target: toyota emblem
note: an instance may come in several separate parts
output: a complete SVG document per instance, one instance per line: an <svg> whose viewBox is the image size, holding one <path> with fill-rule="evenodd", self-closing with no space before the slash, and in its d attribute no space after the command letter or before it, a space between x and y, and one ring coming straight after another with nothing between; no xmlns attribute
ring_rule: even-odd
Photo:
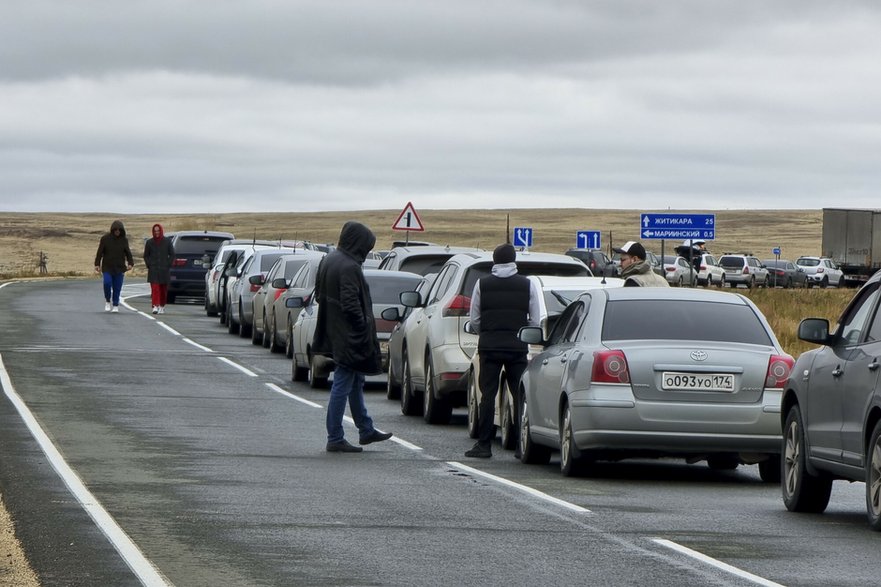
<svg viewBox="0 0 881 587"><path fill-rule="evenodd" d="M705 351L699 350L692 352L690 356L695 361L699 362L704 361L708 358L708 354Z"/></svg>

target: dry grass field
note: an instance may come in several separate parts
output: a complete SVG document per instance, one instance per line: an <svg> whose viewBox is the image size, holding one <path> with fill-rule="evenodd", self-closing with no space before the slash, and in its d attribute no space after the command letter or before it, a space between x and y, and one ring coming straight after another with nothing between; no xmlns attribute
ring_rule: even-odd
<svg viewBox="0 0 881 587"><path fill-rule="evenodd" d="M388 248L393 240L404 240L406 233L391 230L401 210L311 213L167 215L55 214L0 213L0 279L36 276L40 251L48 255L48 276L92 276L94 255L99 238L118 217L125 222L136 261L135 275L145 275L141 258L143 238L149 236L152 223L161 222L168 232L179 230L224 230L243 238L305 240L324 243L336 241L342 224L348 219L356 219L371 227L377 236L377 249ZM601 230L604 248L638 238L640 211L595 209L421 210L417 209L426 231L409 233L411 240L492 248L506 239L506 221L512 227L525 226L534 228L534 251L560 252L575 245L575 233L580 230ZM761 258L770 258L772 249L779 246L785 258L794 259L801 254L820 254L822 210L720 210L715 213L717 239L708 245L715 255L727 251L750 251ZM808 316L827 316L833 321L853 292L846 290L762 291L750 292L739 289L756 301L768 318L788 352L797 355L808 347L794 338L799 319ZM660 241L644 241L649 249L660 252ZM665 246L673 248L679 241L667 241Z"/></svg>

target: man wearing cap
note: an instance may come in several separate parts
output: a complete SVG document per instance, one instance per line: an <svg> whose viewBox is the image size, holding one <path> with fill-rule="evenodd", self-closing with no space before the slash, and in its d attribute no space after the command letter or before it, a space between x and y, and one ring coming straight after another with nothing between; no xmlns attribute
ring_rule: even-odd
<svg viewBox="0 0 881 587"><path fill-rule="evenodd" d="M620 277L625 280L624 286L659 287L669 287L667 280L653 271L651 267L646 261L646 251L641 243L634 241L629 241L621 247L612 249L621 255L620 260L622 271Z"/></svg>
<svg viewBox="0 0 881 587"><path fill-rule="evenodd" d="M492 456L492 442L495 436L494 412L502 368L509 387L513 392L518 389L520 378L527 365L527 345L519 340L517 336L520 328L527 325L538 326L540 317L539 293L535 283L517 272L515 248L507 243L497 247L493 253L493 264L491 274L482 278L475 284L471 299L470 316L471 329L478 334L480 404L478 408L478 441L464 456L478 458L488 458ZM517 415L518 405L515 401L514 421L519 422Z"/></svg>

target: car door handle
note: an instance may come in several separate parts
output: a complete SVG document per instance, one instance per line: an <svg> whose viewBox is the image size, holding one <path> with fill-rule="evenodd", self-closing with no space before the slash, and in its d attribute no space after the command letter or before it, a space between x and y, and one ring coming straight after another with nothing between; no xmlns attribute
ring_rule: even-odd
<svg viewBox="0 0 881 587"><path fill-rule="evenodd" d="M877 358L873 359L873 362L868 365L868 369L871 371L876 371L881 365L877 362Z"/></svg>
<svg viewBox="0 0 881 587"><path fill-rule="evenodd" d="M843 370L838 365L831 373L833 377L839 377L843 374Z"/></svg>

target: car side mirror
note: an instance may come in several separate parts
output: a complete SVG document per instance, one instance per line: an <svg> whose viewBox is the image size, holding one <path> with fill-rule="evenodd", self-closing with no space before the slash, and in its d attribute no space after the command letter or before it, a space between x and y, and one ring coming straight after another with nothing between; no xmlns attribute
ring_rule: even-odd
<svg viewBox="0 0 881 587"><path fill-rule="evenodd" d="M380 315L383 320L392 321L396 322L401 320L402 316L398 308L396 307L390 307L383 310Z"/></svg>
<svg viewBox="0 0 881 587"><path fill-rule="evenodd" d="M288 285L286 280L282 277L283 278L277 278L273 280L270 284L272 288L277 289L287 289Z"/></svg>
<svg viewBox="0 0 881 587"><path fill-rule="evenodd" d="M249 278L248 280L251 285L263 286L265 277L261 274L257 274L259 275L254 275Z"/></svg>
<svg viewBox="0 0 881 587"><path fill-rule="evenodd" d="M408 307L418 307L422 305L421 295L415 291L409 291L400 293L400 301L403 306Z"/></svg>
<svg viewBox="0 0 881 587"><path fill-rule="evenodd" d="M827 345L830 343L829 327L829 321L825 319L815 318L808 318L801 321L798 328L798 338L804 341L816 344Z"/></svg>
<svg viewBox="0 0 881 587"><path fill-rule="evenodd" d="M286 298L285 303L285 308L301 308L305 306L305 301L303 297L299 296L294 296Z"/></svg>
<svg viewBox="0 0 881 587"><path fill-rule="evenodd" d="M543 333L541 327L529 326L520 327L518 334L518 339L522 342L532 345L540 345L544 346L546 342L543 337Z"/></svg>

